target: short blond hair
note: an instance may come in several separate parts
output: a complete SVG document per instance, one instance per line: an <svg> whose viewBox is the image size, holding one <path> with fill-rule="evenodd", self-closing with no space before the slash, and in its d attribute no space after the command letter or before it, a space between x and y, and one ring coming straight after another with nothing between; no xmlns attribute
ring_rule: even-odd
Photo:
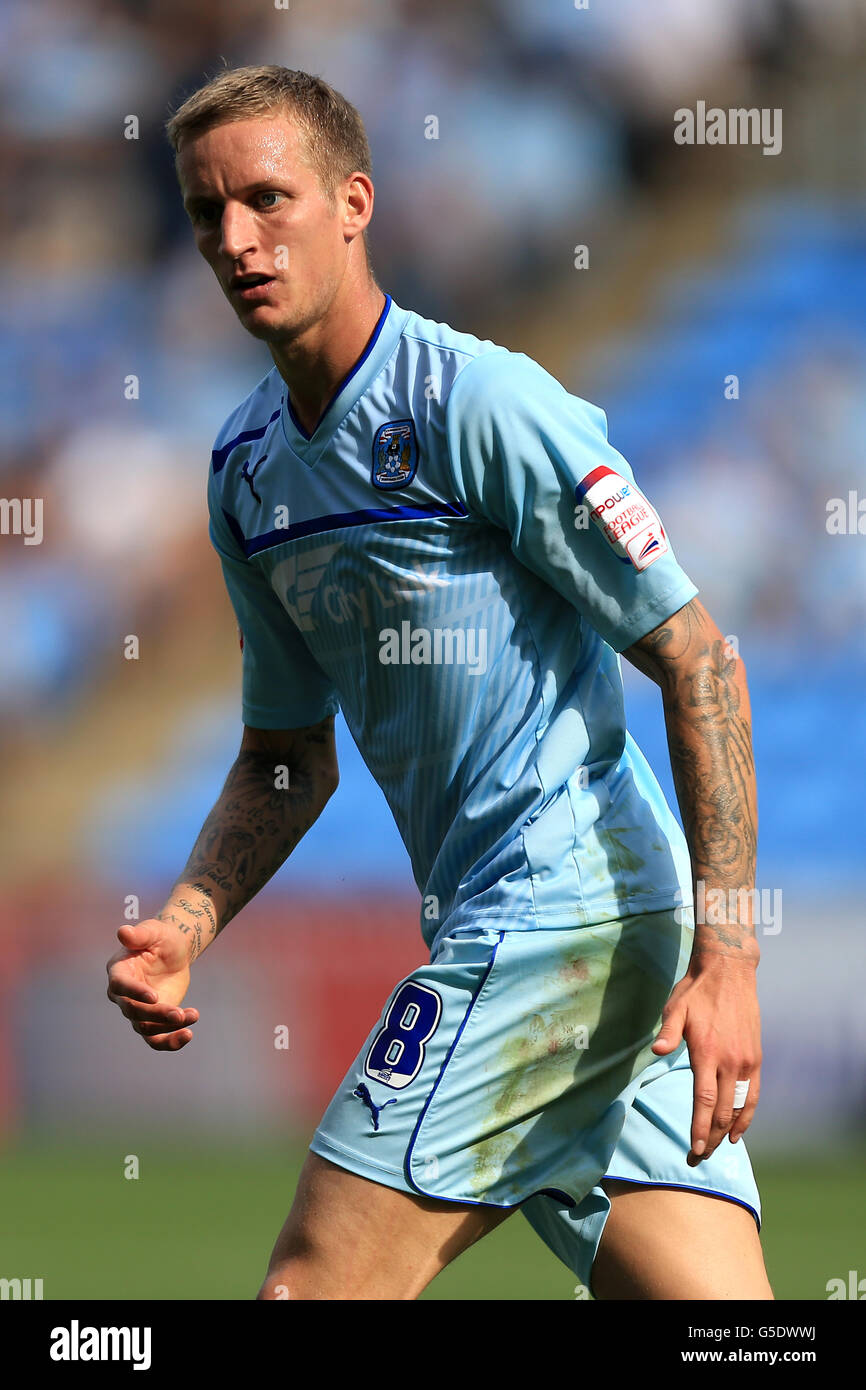
<svg viewBox="0 0 866 1390"><path fill-rule="evenodd" d="M315 171L325 192L332 198L338 185L355 172L372 173L371 153L363 121L356 108L318 76L277 65L259 65L225 69L191 94L166 122L165 131L177 157L185 140L223 123L282 113L295 121L304 139L310 165Z"/></svg>

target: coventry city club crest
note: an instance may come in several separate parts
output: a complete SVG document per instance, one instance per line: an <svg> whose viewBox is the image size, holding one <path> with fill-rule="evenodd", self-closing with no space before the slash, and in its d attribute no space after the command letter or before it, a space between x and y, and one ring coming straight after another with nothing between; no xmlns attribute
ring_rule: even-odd
<svg viewBox="0 0 866 1390"><path fill-rule="evenodd" d="M372 483L380 489L392 489L404 487L414 479L418 461L417 441L412 419L386 423L378 429L373 442Z"/></svg>

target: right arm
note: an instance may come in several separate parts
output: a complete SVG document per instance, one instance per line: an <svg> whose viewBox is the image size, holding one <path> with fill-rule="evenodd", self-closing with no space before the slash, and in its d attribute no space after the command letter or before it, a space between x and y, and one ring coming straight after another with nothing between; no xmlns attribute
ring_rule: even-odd
<svg viewBox="0 0 866 1390"><path fill-rule="evenodd" d="M259 891L278 870L320 814L339 781L334 735L334 716L304 729L280 731L245 728L239 754L229 773L220 796L206 820L184 869L156 920L172 924L185 938L194 961L221 930Z"/></svg>
<svg viewBox="0 0 866 1390"><path fill-rule="evenodd" d="M324 808L339 781L332 715L316 724L292 730L263 730L245 726L241 747L219 797L204 824L185 867L158 915L146 922L121 927L117 934L123 948L108 963L108 995L150 1046L158 1050L177 1050L191 1040L190 1026L199 1018L196 1010L179 1008L189 983L189 965L279 869Z"/></svg>
<svg viewBox="0 0 866 1390"><path fill-rule="evenodd" d="M222 463L209 469L208 498L211 537L242 638L242 704L244 731L240 751L185 867L156 918L122 926L117 933L122 949L108 961L108 995L151 1048L176 1051L190 1042L198 1011L180 1007L188 989L191 963L276 872L319 815L338 782L333 720L340 703L332 683L316 662L267 575L245 552L231 487L235 471ZM219 446L237 423L232 415L217 440Z"/></svg>

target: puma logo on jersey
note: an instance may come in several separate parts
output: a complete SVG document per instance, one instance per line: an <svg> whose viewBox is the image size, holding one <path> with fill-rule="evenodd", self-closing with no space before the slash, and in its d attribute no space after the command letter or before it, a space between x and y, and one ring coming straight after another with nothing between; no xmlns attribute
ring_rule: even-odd
<svg viewBox="0 0 866 1390"><path fill-rule="evenodd" d="M257 472L262 463L268 458L268 454L263 454L257 461L251 473L248 468L249 460L244 462L241 472L241 476L249 485L253 498L260 504L262 499L256 490L254 484L254 479Z"/></svg>

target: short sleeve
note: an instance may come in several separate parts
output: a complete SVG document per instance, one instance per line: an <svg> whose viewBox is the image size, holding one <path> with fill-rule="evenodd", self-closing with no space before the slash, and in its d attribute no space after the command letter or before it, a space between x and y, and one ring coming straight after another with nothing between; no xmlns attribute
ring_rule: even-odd
<svg viewBox="0 0 866 1390"><path fill-rule="evenodd" d="M507 531L516 558L565 597L616 651L621 652L690 601L699 591L677 563L669 538L653 506L636 485L630 466L608 442L604 412L565 390L558 381L527 356L502 350L477 357L458 374L446 404L446 431L451 468L458 495L470 513Z"/></svg>
<svg viewBox="0 0 866 1390"><path fill-rule="evenodd" d="M213 486L209 487L210 539L219 557L228 594L238 622L242 647L242 721L252 728L289 729L310 726L338 712L339 703L336 691L309 651L301 635L263 573L243 553L224 516Z"/></svg>

